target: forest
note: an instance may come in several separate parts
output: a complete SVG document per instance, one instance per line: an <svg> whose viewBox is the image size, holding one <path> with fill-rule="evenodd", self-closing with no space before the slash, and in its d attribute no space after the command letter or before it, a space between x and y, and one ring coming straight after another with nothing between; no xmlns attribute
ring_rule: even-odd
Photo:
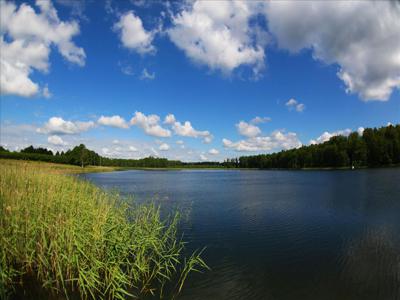
<svg viewBox="0 0 400 300"><path fill-rule="evenodd" d="M235 168L259 168L263 169L276 168L290 169L319 168L372 167L395 165L400 164L400 123L395 126L391 125L379 128L366 128L361 137L356 131L347 136L334 136L329 141L319 144L305 146L295 149L282 151L275 153L250 156L244 156L227 160L222 164L226 167Z"/></svg>
<svg viewBox="0 0 400 300"><path fill-rule="evenodd" d="M0 158L20 159L61 163L82 166L92 165L99 166L112 166L138 168L214 168L222 167L229 168L249 168L270 169L277 168L288 169L321 168L372 167L396 165L400 164L400 124L377 128L366 128L361 137L356 131L347 136L334 136L329 141L319 144L304 146L296 149L286 150L270 154L264 154L227 159L223 162L185 162L156 157L148 157L140 159L123 159L102 157L82 144L64 152L53 152L44 148L30 146L18 152L12 152L0 146Z"/></svg>

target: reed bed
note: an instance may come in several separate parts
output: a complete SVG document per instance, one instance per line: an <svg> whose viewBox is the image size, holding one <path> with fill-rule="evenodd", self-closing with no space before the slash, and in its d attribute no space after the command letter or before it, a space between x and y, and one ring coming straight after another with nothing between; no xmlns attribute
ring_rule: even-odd
<svg viewBox="0 0 400 300"><path fill-rule="evenodd" d="M158 298L175 296L180 292L189 273L206 269L206 265L201 258L201 251L193 253L189 258L183 257L184 243L177 235L178 213L162 221L159 209L153 205L128 205L118 194L105 192L88 182L80 180L76 177L53 174L44 168L39 168L35 165L10 161L0 164L0 298L4 299L26 285L28 278L34 278L47 293L61 295L68 299L74 294L83 299L118 299L141 298L147 295L153 295ZM164 295L166 285L170 294Z"/></svg>

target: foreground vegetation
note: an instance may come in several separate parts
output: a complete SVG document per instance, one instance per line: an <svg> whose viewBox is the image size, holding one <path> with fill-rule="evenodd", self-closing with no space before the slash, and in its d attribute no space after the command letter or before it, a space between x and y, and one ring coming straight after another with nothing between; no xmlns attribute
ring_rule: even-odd
<svg viewBox="0 0 400 300"><path fill-rule="evenodd" d="M179 293L189 273L207 268L200 256L201 252L195 252L188 258L183 258L184 242L177 237L178 214L162 221L158 207L151 205L129 205L116 194L106 193L88 182L80 180L73 176L65 176L60 174L78 172L79 167L43 163L0 160L0 298L3 299L22 290L34 282L39 284L40 288L50 294L58 294L68 298L74 295L79 298L104 299L124 299L132 297L141 297L147 294L162 298L167 290L172 294L166 295L169 299Z"/></svg>

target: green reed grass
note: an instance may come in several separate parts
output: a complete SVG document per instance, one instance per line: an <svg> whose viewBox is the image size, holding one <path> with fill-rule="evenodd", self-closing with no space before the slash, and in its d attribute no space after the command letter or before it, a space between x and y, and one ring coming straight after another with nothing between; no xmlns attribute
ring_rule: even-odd
<svg viewBox="0 0 400 300"><path fill-rule="evenodd" d="M178 213L166 220L161 220L159 208L152 205L137 205L129 206L116 194L107 193L89 183L72 176L51 173L53 167L39 168L35 165L10 161L0 164L0 299L13 294L15 289L26 284L26 278L33 277L50 293L58 293L68 298L71 293L78 293L80 298L103 299L113 299L140 298L148 293L162 298L165 285L174 286L174 294L180 293L189 272L206 270L207 266L201 258L201 252L196 252L188 258L183 257L184 242L178 238L177 229L179 218Z"/></svg>

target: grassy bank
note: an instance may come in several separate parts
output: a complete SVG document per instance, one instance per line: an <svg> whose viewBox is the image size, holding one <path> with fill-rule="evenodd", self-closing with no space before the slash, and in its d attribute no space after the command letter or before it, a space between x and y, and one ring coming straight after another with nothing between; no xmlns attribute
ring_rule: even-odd
<svg viewBox="0 0 400 300"><path fill-rule="evenodd" d="M33 278L43 290L50 294L58 294L67 298L74 294L79 298L108 299L123 299L131 297L142 297L147 294L162 296L166 286L175 295L181 290L184 282L190 272L207 268L197 252L187 259L182 257L184 244L177 235L178 214L166 220L161 220L158 208L151 205L138 205L129 207L117 194L109 194L89 183L78 179L73 176L64 176L63 173L79 173L83 171L100 171L100 169L90 170L72 166L33 162L1 160L0 173L0 299L25 289Z"/></svg>
<svg viewBox="0 0 400 300"><path fill-rule="evenodd" d="M29 161L9 159L0 159L0 164L1 168L11 167L15 168L28 169L36 169L42 173L53 174L75 174L84 173L107 172L125 170L125 168L116 167L100 166L87 166L83 167L72 165L64 164L52 163L37 161Z"/></svg>

